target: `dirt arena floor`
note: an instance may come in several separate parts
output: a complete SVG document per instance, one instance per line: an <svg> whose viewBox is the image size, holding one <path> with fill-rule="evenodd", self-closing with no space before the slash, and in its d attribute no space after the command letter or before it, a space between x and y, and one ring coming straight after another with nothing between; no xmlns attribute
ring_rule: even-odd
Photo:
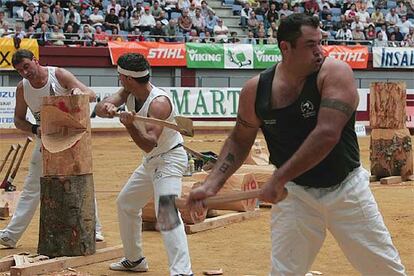
<svg viewBox="0 0 414 276"><path fill-rule="evenodd" d="M201 275L203 270L223 268L225 275L237 276L242 275L267 275L270 267L270 258L269 209L261 209L260 217L214 230L202 232L188 236L193 269L195 275ZM140 151L124 132L117 131L116 133L98 134L93 134L94 179L100 217L108 246L121 244L119 236L115 200L119 191L131 173L141 161L141 155ZM372 189L393 239L409 275L414 275L414 187L413 182L403 186L386 186L372 185ZM351 266L330 234L328 234L324 244L311 270L321 271L324 275L359 275ZM159 232L147 231L143 235L144 252L149 262L150 271L144 275L152 276L168 275L167 264L167 258ZM23 251L36 252L38 239L38 230L39 212L37 211L34 218L19 243L18 249L0 249L0 257ZM190 140L213 139L224 139L228 134L198 134L193 138L186 138L187 145L195 150L219 152L223 142L194 142ZM112 261L105 262L75 269L85 275L129 275L122 272L117 273L109 270L108 266ZM17 137L4 137L0 139L0 160L4 157L11 143L24 143L25 136ZM364 167L369 168L369 137L360 138L360 145ZM27 173L30 154L26 154L15 182L20 190L24 178ZM8 220L2 220L0 224L0 229L7 225Z"/></svg>

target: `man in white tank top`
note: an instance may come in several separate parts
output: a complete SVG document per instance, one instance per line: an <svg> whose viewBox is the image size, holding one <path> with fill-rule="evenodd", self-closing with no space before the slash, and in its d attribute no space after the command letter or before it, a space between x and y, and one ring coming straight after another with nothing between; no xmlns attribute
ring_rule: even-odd
<svg viewBox="0 0 414 276"><path fill-rule="evenodd" d="M44 96L57 95L86 94L90 96L90 101L94 101L96 96L94 92L79 81L73 74L62 68L50 67L41 66L38 61L30 51L22 49L17 51L12 58L12 62L14 67L21 76L24 79L18 83L16 91L16 103L14 119L15 126L19 129L26 132L36 135L36 143L34 148L27 178L25 180L23 189L11 221L6 228L0 231L0 244L9 248L14 248L28 226L40 202L40 180L42 169L40 130L40 118L41 98ZM103 240L102 229L96 210L96 241ZM36 120L36 125L26 120L27 107L31 110ZM95 199L95 208L97 208Z"/></svg>
<svg viewBox="0 0 414 276"><path fill-rule="evenodd" d="M120 113L120 120L125 126L136 145L144 151L143 163L135 170L117 198L118 214L121 240L122 239L125 257L119 261L110 265L110 269L115 270L144 272L148 270L148 265L143 253L141 240L142 236L142 209L153 195L157 217L160 199L172 194L172 201L176 196L181 197L181 180L188 162L186 153L182 146L183 140L181 134L174 130L148 123L139 123L134 120L134 114L174 122L175 112L171 99L167 93L151 84L149 71L150 67L144 56L140 54L128 53L118 58L118 71L123 87L115 94L103 100L97 105L96 114L101 117L113 117L118 107L126 102L129 112ZM167 251L169 262L170 275L192 275L188 245L183 223L180 215L180 223L173 230L161 232ZM171 204L163 208L170 208L171 211L176 212L175 205Z"/></svg>

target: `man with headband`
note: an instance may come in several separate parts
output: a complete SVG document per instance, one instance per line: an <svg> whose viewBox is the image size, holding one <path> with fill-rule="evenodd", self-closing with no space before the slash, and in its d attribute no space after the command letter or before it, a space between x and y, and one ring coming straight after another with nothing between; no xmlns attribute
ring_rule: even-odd
<svg viewBox="0 0 414 276"><path fill-rule="evenodd" d="M158 216L160 200L173 212L177 212L173 203L175 196L181 196L181 179L186 168L188 162L186 153L182 146L183 138L179 132L153 124L134 121L134 114L146 117L150 117L173 122L176 114L170 96L164 91L156 87L150 82L149 66L148 62L142 54L128 53L121 56L118 60L118 72L123 87L115 94L101 101L96 108L96 114L101 117L112 118L115 114L118 107L125 103L129 112L120 112L120 121L126 128L136 145L143 150L144 157L142 163L133 173L117 198L120 233L124 248L125 257L119 261L110 265L110 269L117 270L144 272L148 270L148 265L143 253L141 240L142 230L142 209L153 195L154 197L155 209ZM189 253L184 226L180 216L180 222L173 230L161 232L168 254L170 275L192 275ZM165 210L166 206L164 205L161 209Z"/></svg>

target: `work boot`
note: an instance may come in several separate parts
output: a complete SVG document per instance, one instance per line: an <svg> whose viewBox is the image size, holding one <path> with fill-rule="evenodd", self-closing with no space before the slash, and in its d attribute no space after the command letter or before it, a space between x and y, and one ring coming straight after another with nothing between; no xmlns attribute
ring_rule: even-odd
<svg viewBox="0 0 414 276"><path fill-rule="evenodd" d="M113 263L109 266L111 270L122 271L128 271L143 272L147 272L148 270L148 265L146 261L145 257L143 257L136 261L131 261L125 258L122 258L119 262Z"/></svg>

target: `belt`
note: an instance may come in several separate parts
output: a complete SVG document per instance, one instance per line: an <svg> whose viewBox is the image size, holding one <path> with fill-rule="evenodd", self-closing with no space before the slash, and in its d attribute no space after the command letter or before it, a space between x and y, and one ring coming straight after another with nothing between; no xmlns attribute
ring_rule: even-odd
<svg viewBox="0 0 414 276"><path fill-rule="evenodd" d="M184 145L180 143L176 145L169 150L167 151L171 151L178 148L183 146Z"/></svg>

